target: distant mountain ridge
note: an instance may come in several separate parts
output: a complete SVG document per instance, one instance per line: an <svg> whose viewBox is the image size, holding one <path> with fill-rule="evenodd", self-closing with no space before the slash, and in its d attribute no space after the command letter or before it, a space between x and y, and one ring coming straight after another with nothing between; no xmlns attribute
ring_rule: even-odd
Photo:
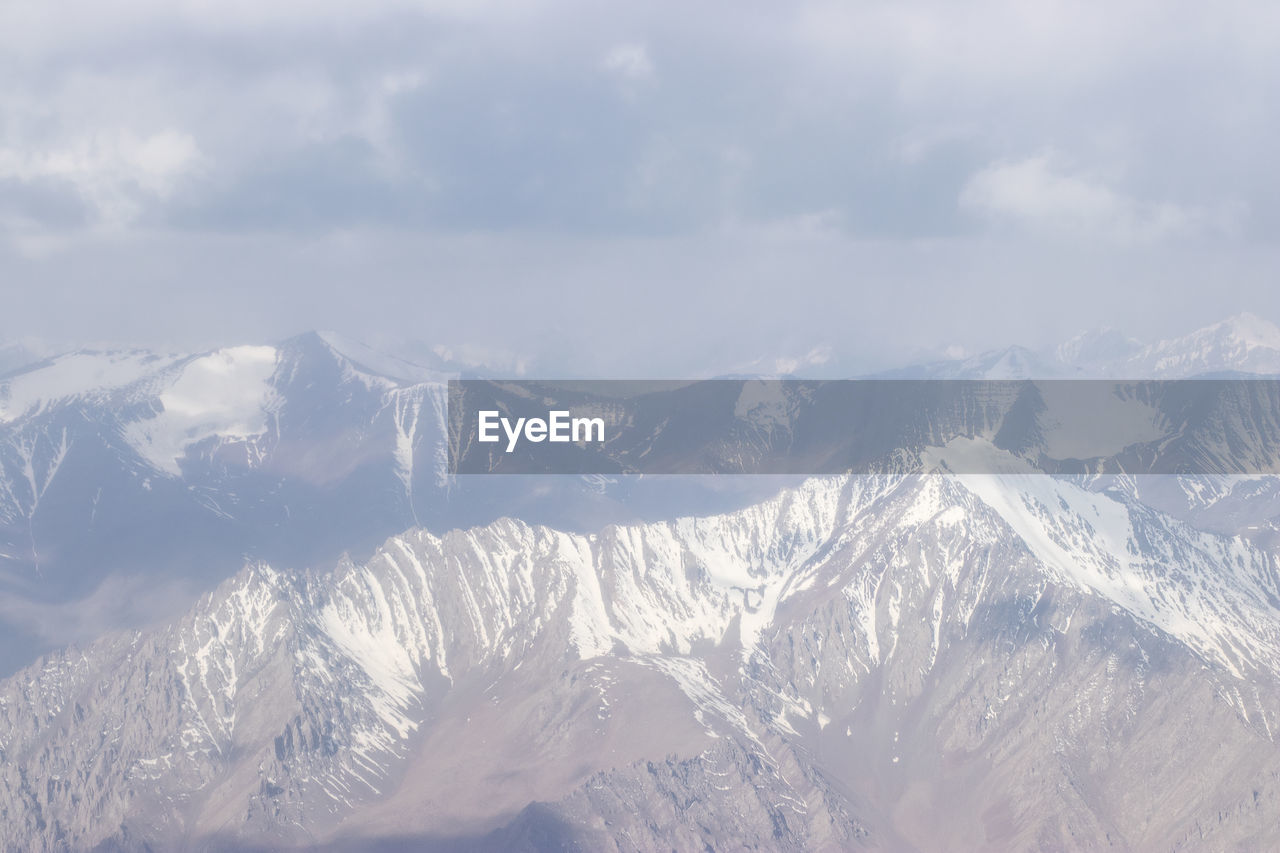
<svg viewBox="0 0 1280 853"><path fill-rule="evenodd" d="M1228 373L1280 376L1280 328L1252 314L1242 313L1182 336L1146 345L1111 328L1082 333L1050 350L1038 351L1017 345L964 358L939 361L882 372L882 376L900 378L1014 379L1026 378L1177 379Z"/></svg>
<svg viewBox="0 0 1280 853"><path fill-rule="evenodd" d="M1188 378L1216 373L1280 374L1280 326L1246 311L1179 336L1146 343L1108 325L1080 333L1061 343L1038 348L1016 345L963 356L909 363L868 374L865 368L840 360L824 346L804 356L763 359L729 369L697 369L686 379L707 376L801 376L817 378L854 378L868 375L910 378L1099 378L1132 379ZM537 358L507 359L518 369L508 370L456 358L449 348L427 346L419 342L380 349L335 331L313 331L297 337L314 336L366 373L403 381L418 382L453 376L509 378L528 375ZM0 343L0 382L10 373L30 371L50 358L50 345L34 340ZM105 355L136 350L99 347L91 351ZM565 370L554 371L561 378L611 378L595 376L570 377ZM72 355L74 351L53 356L51 360Z"/></svg>

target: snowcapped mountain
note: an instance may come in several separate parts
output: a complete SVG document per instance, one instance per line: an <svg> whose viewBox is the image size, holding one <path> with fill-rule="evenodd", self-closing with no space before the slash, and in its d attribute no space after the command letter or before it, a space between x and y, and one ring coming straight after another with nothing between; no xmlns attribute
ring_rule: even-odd
<svg viewBox="0 0 1280 853"><path fill-rule="evenodd" d="M193 355L124 351L77 351L35 363L0 379L0 675L7 674L42 652L113 629L152 624L187 606L201 592L253 560L292 568L331 563L344 553L367 555L390 535L421 524L439 532L509 514L574 527L671 511L740 505L777 490L764 482L679 490L660 483L602 483L531 477L518 487L498 479L462 484L447 479L444 416L448 365L423 366L391 357L333 333L308 333L276 345L239 346Z"/></svg>
<svg viewBox="0 0 1280 853"><path fill-rule="evenodd" d="M1034 849L1269 849L1280 847L1280 522L1277 477L1130 476L1104 464L1041 473L1045 458L1080 462L1061 408L1033 399L1015 429L980 407L894 434L911 464L897 474L815 477L782 491L772 478L719 478L716 510L697 478L478 478L465 485L444 476L444 368L400 361L333 334L309 334L272 346L240 346L194 355L83 351L40 361L0 375L0 642L8 675L0 687L0 848L29 850L260 849L381 850ZM1081 336L1047 356L1020 349L918 369L909 376L1010 378L1040 376L1167 377L1280 370L1280 330L1244 316L1150 347L1111 332ZM1153 446L1169 458L1265 463L1280 423L1270 399L1193 401L1177 389L1117 402L1131 435L1107 457L1135 471ZM786 423L827 424L821 400L763 400L753 387L724 403L758 454L791 440ZM676 397L657 397L659 421L679 409Z"/></svg>
<svg viewBox="0 0 1280 853"><path fill-rule="evenodd" d="M1117 376L1166 378L1232 372L1273 375L1280 374L1280 329L1270 322L1249 314L1241 314L1179 338L1154 344L1144 348L1114 372Z"/></svg>
<svg viewBox="0 0 1280 853"><path fill-rule="evenodd" d="M1238 373L1260 375L1280 375L1280 327L1247 312L1203 328L1186 335L1145 345L1109 327L1084 333L1046 352L1015 346L963 358L938 361L886 372L880 375L893 378L982 379L1060 378L1175 379Z"/></svg>
<svg viewBox="0 0 1280 853"><path fill-rule="evenodd" d="M0 617L8 653L40 643L40 632L71 621L31 607L78 600L94 611L113 610L118 599L171 587L175 600L216 582L249 558L297 566L374 546L392 532L415 524L418 512L442 494L440 449L444 402L443 375L384 358L370 369L367 354L332 337L311 333L275 346L238 346L198 355L163 355L139 351L76 352L43 361L0 379ZM101 585L114 578L114 593Z"/></svg>
<svg viewBox="0 0 1280 853"><path fill-rule="evenodd" d="M1077 366L1098 366L1103 368L1123 364L1136 356L1143 348L1140 342L1123 334L1115 329L1105 328L1080 334L1059 345L1054 352L1054 359L1062 365Z"/></svg>
<svg viewBox="0 0 1280 853"><path fill-rule="evenodd" d="M898 379L990 379L1057 378L1062 375L1062 366L1025 347L1012 346L1006 348L963 358L928 363L884 372L880 377Z"/></svg>
<svg viewBox="0 0 1280 853"><path fill-rule="evenodd" d="M1063 848L1274 847L1280 801L1280 579L1275 556L1239 538L1207 535L1112 492L1100 494L1068 481L1014 473L1000 476L818 479L740 513L570 534L509 520L440 537L419 529L390 539L369 562L311 575L252 568L224 583L170 628L105 639L48 659L0 685L0 802L7 816L0 843L30 850L254 845L386 849L379 844L448 849L692 849L696 847Z"/></svg>

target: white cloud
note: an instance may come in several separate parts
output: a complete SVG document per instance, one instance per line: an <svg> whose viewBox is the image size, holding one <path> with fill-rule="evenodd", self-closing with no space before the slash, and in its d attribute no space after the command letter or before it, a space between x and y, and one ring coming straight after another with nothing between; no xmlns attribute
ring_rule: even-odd
<svg viewBox="0 0 1280 853"><path fill-rule="evenodd" d="M1159 310L1218 314L1280 305L1273 288L1280 182L1267 141L1276 137L1280 4L995 0L692 5L470 0L279 0L6 1L0 7L0 279L40 283L6 295L0 332L103 335L182 326L191 335L230 329L243 340L321 324L355 332L391 326L440 341L469 339L541 357L548 344L529 332L564 320L562 305L539 295L581 281L581 328L600 329L601 353L630 330L664 329L659 345L633 344L674 366L697 347L731 363L778 352L802 363L804 350L778 330L816 326L841 352L957 340L976 350L993 323L1008 322L1002 343L1049 322L1088 326L1077 288L1143 322L1176 277L1179 297ZM1222 229L1221 199L1247 204L1251 218L1231 241L1180 239ZM455 331L477 287L497 295ZM681 312L657 314L656 285ZM222 297L228 281L239 281L240 302ZM972 239L975 219L999 235ZM87 218L132 227L82 228ZM162 298L180 281L186 301ZM638 371L617 354L609 369ZM1078 252L1080 238L1109 250Z"/></svg>
<svg viewBox="0 0 1280 853"><path fill-rule="evenodd" d="M500 348L471 344L466 344L451 346L441 344L432 346L430 351L441 360L460 366L501 373L510 373L516 376L526 376L531 364L530 359Z"/></svg>
<svg viewBox="0 0 1280 853"><path fill-rule="evenodd" d="M108 224L125 224L136 218L147 200L170 198L180 182L198 166L201 156L196 142L190 135L170 129L143 136L124 130L93 134L69 141L53 148L0 147L0 178L27 183L50 181L68 184L95 212L101 221Z"/></svg>
<svg viewBox="0 0 1280 853"><path fill-rule="evenodd" d="M1051 235L1084 238L1097 238L1124 244L1155 242L1170 238L1195 235L1221 227L1220 218L1199 209L1165 202L1145 202L1121 193L1094 176L1069 170L1052 155L1043 154L1014 162L998 162L980 170L967 181L959 197L961 207L992 220Z"/></svg>
<svg viewBox="0 0 1280 853"><path fill-rule="evenodd" d="M610 49L605 56L602 65L605 70L616 75L629 83L640 83L654 78L655 70L646 45L639 43L618 44Z"/></svg>

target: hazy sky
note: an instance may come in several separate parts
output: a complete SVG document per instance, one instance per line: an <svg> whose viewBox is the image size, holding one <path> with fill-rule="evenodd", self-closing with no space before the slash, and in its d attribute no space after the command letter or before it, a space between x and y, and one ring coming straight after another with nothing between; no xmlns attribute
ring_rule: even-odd
<svg viewBox="0 0 1280 853"><path fill-rule="evenodd" d="M31 336L67 341L131 341L189 346L277 338L319 326L376 342L411 338L480 357L530 359L547 370L664 375L821 351L867 367L953 346L1040 345L1109 323L1144 338L1179 332L1245 309L1280 321L1280 174L1273 151L1280 129L1280 5L1267 2L1156 2L515 3L318 0L4 0L0 23L0 340Z"/></svg>

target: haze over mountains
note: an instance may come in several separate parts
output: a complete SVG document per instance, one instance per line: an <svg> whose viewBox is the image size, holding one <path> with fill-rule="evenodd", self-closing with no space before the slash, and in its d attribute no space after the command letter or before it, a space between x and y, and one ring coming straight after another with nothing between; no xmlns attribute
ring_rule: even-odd
<svg viewBox="0 0 1280 853"><path fill-rule="evenodd" d="M1273 478L1048 478L980 438L971 451L991 454L1001 475L824 478L717 492L691 482L672 487L569 479L461 483L444 474L444 382L454 365L415 366L325 333L280 343L181 356L136 352L76 352L12 368L0 380L0 613L12 673L0 686L0 846L25 849L457 846L497 849L963 848L1266 849L1280 844L1280 576L1273 538L1280 503ZM1243 315L1173 340L1143 346L1111 331L1082 336L1046 354L1016 349L896 371L898 378L1149 377L1280 374L1280 329ZM78 641L33 663L37 651Z"/></svg>
<svg viewBox="0 0 1280 853"><path fill-rule="evenodd" d="M1146 379L1186 378L1219 374L1242 373L1266 375L1280 373L1280 329L1270 322L1250 314L1240 314L1177 338L1144 344L1114 329L1105 328L1081 334L1047 351L1034 351L1018 345L969 357L906 368L886 374L906 378L1091 378Z"/></svg>

